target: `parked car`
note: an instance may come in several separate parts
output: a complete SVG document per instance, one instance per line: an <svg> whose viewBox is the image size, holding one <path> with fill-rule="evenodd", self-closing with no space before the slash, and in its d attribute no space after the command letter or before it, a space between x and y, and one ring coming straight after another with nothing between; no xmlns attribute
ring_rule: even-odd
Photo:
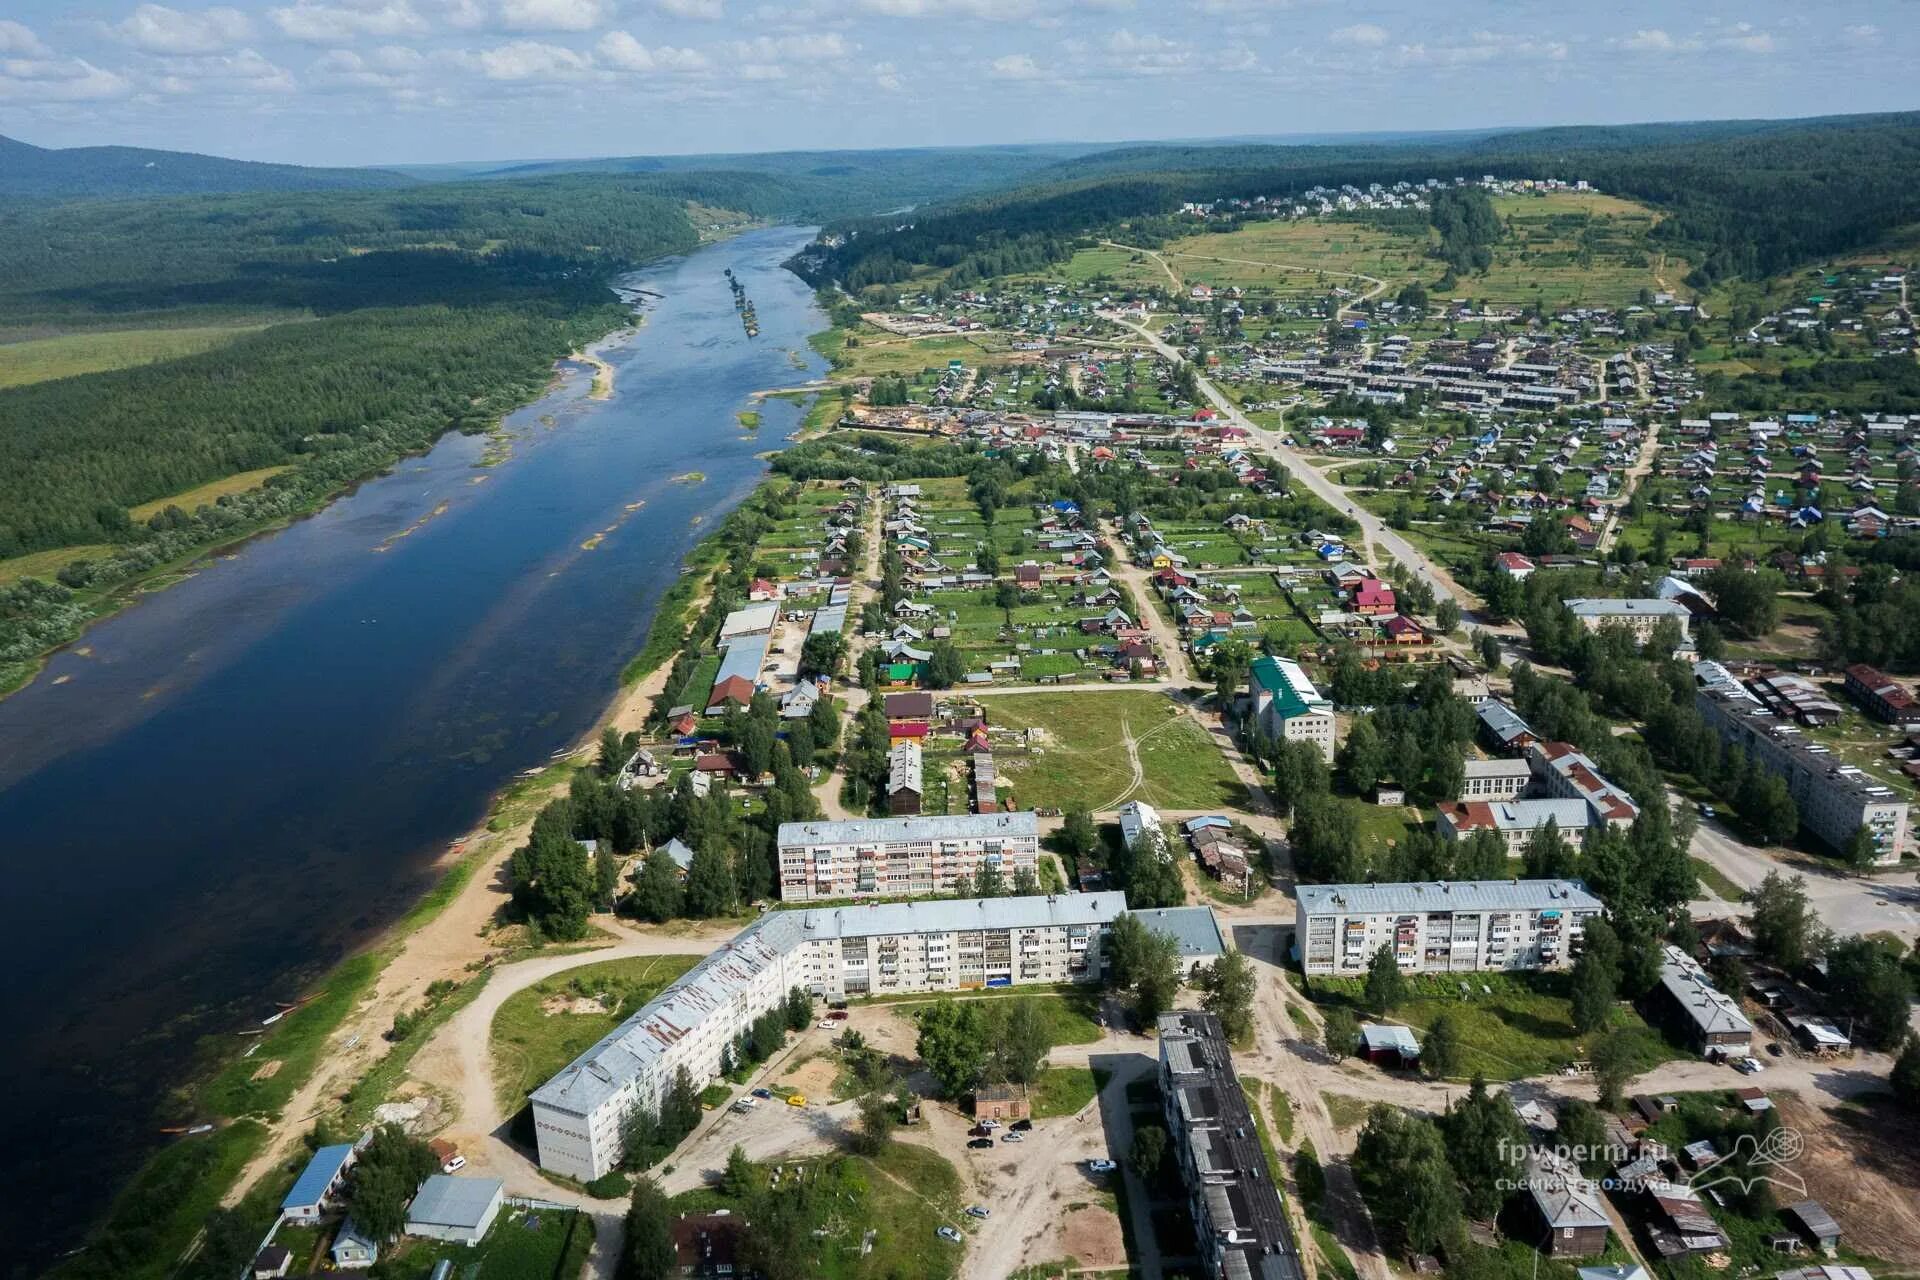
<svg viewBox="0 0 1920 1280"><path fill-rule="evenodd" d="M762 1099L771 1099L773 1096L769 1090L763 1087L751 1089L750 1093L753 1098Z"/></svg>
<svg viewBox="0 0 1920 1280"><path fill-rule="evenodd" d="M817 1024L820 1029L828 1031L833 1031L837 1029L837 1023L829 1019L823 1019Z"/></svg>
<svg viewBox="0 0 1920 1280"><path fill-rule="evenodd" d="M962 1243L963 1237L955 1228L942 1224L937 1230L937 1235L944 1240L955 1243Z"/></svg>
<svg viewBox="0 0 1920 1280"><path fill-rule="evenodd" d="M736 1100L731 1107L733 1111L741 1113L749 1113L758 1106L758 1100L749 1097Z"/></svg>
<svg viewBox="0 0 1920 1280"><path fill-rule="evenodd" d="M1117 1167L1116 1163L1112 1160L1095 1158L1087 1161L1086 1166L1088 1172L1096 1175L1113 1173Z"/></svg>
<svg viewBox="0 0 1920 1280"><path fill-rule="evenodd" d="M1764 1070L1764 1065L1756 1058L1749 1056L1739 1060L1734 1064L1736 1069L1746 1074L1756 1074Z"/></svg>
<svg viewBox="0 0 1920 1280"><path fill-rule="evenodd" d="M1023 1118L1014 1122L1011 1126L1012 1130L1019 1132L1024 1132L1031 1131L1034 1127L1031 1119L1027 1118Z"/></svg>
<svg viewBox="0 0 1920 1280"><path fill-rule="evenodd" d="M981 1124L977 1124L968 1130L968 1136L973 1137L989 1137L992 1131Z"/></svg>
<svg viewBox="0 0 1920 1280"><path fill-rule="evenodd" d="M978 1122L978 1126L984 1130L991 1131L1000 1127L999 1121L991 1119L983 1119Z"/></svg>
<svg viewBox="0 0 1920 1280"><path fill-rule="evenodd" d="M849 1017L849 1012L844 1009L832 1010L828 1015L831 1020L838 1021L846 1021Z"/></svg>
<svg viewBox="0 0 1920 1280"><path fill-rule="evenodd" d="M1700 817L1711 819L1715 817L1717 812L1714 806L1703 802L1698 807Z"/></svg>
<svg viewBox="0 0 1920 1280"><path fill-rule="evenodd" d="M1025 1134L1017 1131L1008 1131L1001 1139L1003 1143L1018 1143L1024 1141Z"/></svg>
<svg viewBox="0 0 1920 1280"><path fill-rule="evenodd" d="M994 1146L993 1139L986 1137L970 1139L967 1145L970 1149L990 1149Z"/></svg>
<svg viewBox="0 0 1920 1280"><path fill-rule="evenodd" d="M1777 1042L1769 1042L1766 1047L1767 1051L1770 1056L1778 1057L1783 1056L1783 1051L1781 1045Z"/></svg>
<svg viewBox="0 0 1920 1280"><path fill-rule="evenodd" d="M978 1205L971 1205L966 1208L965 1212L969 1215L979 1219L987 1219L990 1215L990 1211L985 1207Z"/></svg>
<svg viewBox="0 0 1920 1280"><path fill-rule="evenodd" d="M796 1093L789 1095L786 1099L787 1106L799 1108L807 1106L807 1098L801 1094Z"/></svg>

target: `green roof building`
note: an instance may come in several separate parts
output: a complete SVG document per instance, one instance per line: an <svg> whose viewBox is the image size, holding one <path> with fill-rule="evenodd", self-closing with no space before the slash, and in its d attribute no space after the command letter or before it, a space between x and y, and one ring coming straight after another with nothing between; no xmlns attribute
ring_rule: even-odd
<svg viewBox="0 0 1920 1280"><path fill-rule="evenodd" d="M1334 753L1335 722L1331 703L1324 699L1299 664L1289 659L1261 656L1250 665L1254 721L1266 735L1277 740L1310 741L1318 747L1326 760L1331 761Z"/></svg>

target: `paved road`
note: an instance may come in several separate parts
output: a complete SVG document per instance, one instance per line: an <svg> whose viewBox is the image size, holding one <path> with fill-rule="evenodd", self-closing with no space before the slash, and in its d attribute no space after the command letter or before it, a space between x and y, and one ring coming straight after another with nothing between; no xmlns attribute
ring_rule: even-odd
<svg viewBox="0 0 1920 1280"><path fill-rule="evenodd" d="M1690 852L1718 869L1743 890L1755 889L1771 870L1805 877L1807 896L1825 924L1839 934L1892 933L1911 943L1920 937L1920 876L1911 871L1889 871L1863 876L1842 872L1829 863L1780 849L1761 849L1744 842L1717 819L1702 819L1692 841ZM1690 804L1682 796L1669 795L1676 809ZM1746 904L1733 904L1732 910L1745 912Z"/></svg>

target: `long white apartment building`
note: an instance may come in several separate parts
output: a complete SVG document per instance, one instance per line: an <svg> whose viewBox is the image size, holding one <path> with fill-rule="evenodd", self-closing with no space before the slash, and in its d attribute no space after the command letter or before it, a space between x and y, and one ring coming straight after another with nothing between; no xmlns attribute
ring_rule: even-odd
<svg viewBox="0 0 1920 1280"><path fill-rule="evenodd" d="M1036 816L1029 810L1000 813L902 817L783 823L777 837L782 900L793 902L920 896L953 891L957 876L975 880L983 868L993 866L1009 884L1021 867L1037 873L1039 838Z"/></svg>
<svg viewBox="0 0 1920 1280"><path fill-rule="evenodd" d="M1604 905L1578 880L1496 880L1484 881L1303 885L1297 887L1297 942L1304 971L1310 975L1359 976L1382 945L1390 948L1401 970L1408 972L1456 972L1505 969L1558 969L1571 967L1573 950L1587 920L1601 913Z"/></svg>
<svg viewBox="0 0 1920 1280"><path fill-rule="evenodd" d="M1104 931L1126 909L1124 893L1108 892L862 905L767 912L531 1094L541 1167L589 1182L617 1166L622 1154L621 1123L636 1105L656 1106L683 1067L697 1089L718 1077L722 1050L797 987L831 1000L883 994L1098 980Z"/></svg>
<svg viewBox="0 0 1920 1280"><path fill-rule="evenodd" d="M1865 827L1874 846L1876 865L1893 865L1911 848L1910 800L1905 792L1849 763L1798 726L1771 713L1753 693L1718 662L1695 663L1696 707L1705 722L1730 747L1738 746L1756 765L1783 778L1795 803L1801 824L1829 846L1844 851L1858 830Z"/></svg>

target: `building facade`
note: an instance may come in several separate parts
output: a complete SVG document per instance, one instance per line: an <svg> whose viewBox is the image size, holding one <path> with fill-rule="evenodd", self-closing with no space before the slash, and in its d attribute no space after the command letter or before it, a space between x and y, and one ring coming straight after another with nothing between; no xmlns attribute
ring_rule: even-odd
<svg viewBox="0 0 1920 1280"><path fill-rule="evenodd" d="M1596 631L1606 627L1620 627L1626 629L1638 643L1645 644L1660 621L1670 619L1678 625L1683 641L1690 635L1691 613L1677 601L1654 598L1574 598L1564 602L1586 630Z"/></svg>
<svg viewBox="0 0 1920 1280"><path fill-rule="evenodd" d="M1188 1194L1197 1250L1204 1274L1223 1280L1301 1280L1304 1274L1294 1238L1218 1019L1210 1013L1186 1010L1162 1014L1158 1020L1160 1054L1159 1079L1170 1146Z"/></svg>
<svg viewBox="0 0 1920 1280"><path fill-rule="evenodd" d="M782 899L789 902L920 896L952 891L957 877L976 880L983 868L993 866L1009 884L1020 868L1037 873L1039 841L1036 817L1031 811L945 816L913 816L781 824L777 837Z"/></svg>
<svg viewBox="0 0 1920 1280"><path fill-rule="evenodd" d="M1526 792L1533 779L1532 769L1526 759L1498 758L1489 760L1469 760L1465 762L1462 787L1458 797L1460 802L1479 801L1488 802L1517 799Z"/></svg>
<svg viewBox="0 0 1920 1280"><path fill-rule="evenodd" d="M658 1106L678 1071L684 1069L697 1089L718 1077L722 1054L755 1019L784 1002L794 986L832 1001L878 994L1098 980L1106 927L1126 909L1124 893L1107 893L909 902L767 912L531 1094L541 1167L589 1182L616 1167L623 1153L621 1127L636 1105Z"/></svg>
<svg viewBox="0 0 1920 1280"><path fill-rule="evenodd" d="M1389 947L1404 972L1460 972L1502 969L1567 969L1586 922L1601 912L1603 905L1579 880L1497 880L1300 886L1296 889L1299 948L1304 970L1310 975L1360 975L1381 946Z"/></svg>
<svg viewBox="0 0 1920 1280"><path fill-rule="evenodd" d="M1906 688L1885 674L1866 664L1853 664L1845 669L1845 687L1848 694L1865 712L1886 724L1905 724L1920 720L1920 704Z"/></svg>
<svg viewBox="0 0 1920 1280"><path fill-rule="evenodd" d="M1874 848L1875 864L1895 864L1910 847L1910 806L1903 794L1843 759L1798 727L1774 715L1719 663L1705 662L1695 664L1696 707L1705 721L1728 746L1737 746L1758 766L1784 779L1804 827L1834 849L1845 850L1857 831L1865 827Z"/></svg>
<svg viewBox="0 0 1920 1280"><path fill-rule="evenodd" d="M1334 758L1335 722L1332 704L1322 696L1297 662L1263 655L1251 664L1250 680L1253 703L1253 718L1267 736L1276 740L1308 741L1318 747L1329 762Z"/></svg>

